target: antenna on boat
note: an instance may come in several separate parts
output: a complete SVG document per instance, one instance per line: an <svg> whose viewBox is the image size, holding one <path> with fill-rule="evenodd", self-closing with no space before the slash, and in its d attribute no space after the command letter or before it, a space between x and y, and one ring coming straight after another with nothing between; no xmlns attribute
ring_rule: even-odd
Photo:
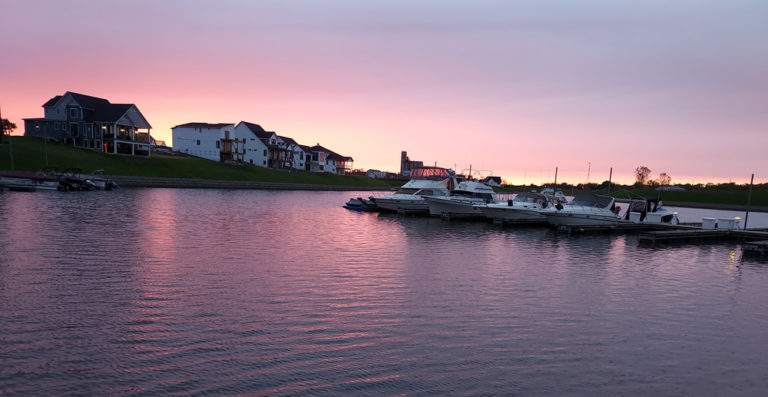
<svg viewBox="0 0 768 397"><path fill-rule="evenodd" d="M612 168L611 166L609 172L608 189L608 190L609 195L611 190L612 176Z"/></svg>
<svg viewBox="0 0 768 397"><path fill-rule="evenodd" d="M747 227L748 217L750 208L752 191L753 187L754 177L754 172L751 177L747 204L744 224L744 228L746 231Z"/></svg>
<svg viewBox="0 0 768 397"><path fill-rule="evenodd" d="M557 185L557 178L558 172L558 168L556 165L554 180L554 185Z"/></svg>

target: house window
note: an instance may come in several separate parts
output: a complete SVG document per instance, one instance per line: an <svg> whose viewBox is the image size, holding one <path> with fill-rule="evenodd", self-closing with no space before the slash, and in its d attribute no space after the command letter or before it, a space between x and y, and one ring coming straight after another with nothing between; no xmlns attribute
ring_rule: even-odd
<svg viewBox="0 0 768 397"><path fill-rule="evenodd" d="M264 150L263 153L264 156L267 156L267 150Z"/></svg>
<svg viewBox="0 0 768 397"><path fill-rule="evenodd" d="M320 171L323 171L324 170L324 166L322 165L319 166Z"/></svg>
<svg viewBox="0 0 768 397"><path fill-rule="evenodd" d="M200 140L196 140L196 143L199 147L200 143Z"/></svg>
<svg viewBox="0 0 768 397"><path fill-rule="evenodd" d="M250 164L253 164L253 159L250 159Z"/></svg>
<svg viewBox="0 0 768 397"><path fill-rule="evenodd" d="M266 161L263 161L263 165L266 165Z"/></svg>
<svg viewBox="0 0 768 397"><path fill-rule="evenodd" d="M216 141L216 148L219 149L220 147L220 141Z"/></svg>
<svg viewBox="0 0 768 397"><path fill-rule="evenodd" d="M34 128L36 129L40 129L40 123L37 121L35 121L34 124Z"/></svg>

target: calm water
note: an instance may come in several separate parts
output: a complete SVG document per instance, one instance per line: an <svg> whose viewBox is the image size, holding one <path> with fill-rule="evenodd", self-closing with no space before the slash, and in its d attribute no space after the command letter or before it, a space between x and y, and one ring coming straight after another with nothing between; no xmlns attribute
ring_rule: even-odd
<svg viewBox="0 0 768 397"><path fill-rule="evenodd" d="M640 247L634 235L564 235L545 228L503 228L487 224L357 213L340 207L353 193L139 189L62 194L0 192L0 395L430 395L675 395L765 395L768 382L768 262L743 259L739 244Z"/></svg>

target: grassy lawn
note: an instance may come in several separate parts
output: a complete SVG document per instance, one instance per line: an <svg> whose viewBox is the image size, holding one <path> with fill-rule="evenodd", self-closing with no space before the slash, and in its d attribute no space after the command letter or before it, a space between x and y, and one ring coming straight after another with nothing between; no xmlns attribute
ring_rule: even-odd
<svg viewBox="0 0 768 397"><path fill-rule="evenodd" d="M248 181L272 182L381 187L392 187L390 183L368 177L355 175L337 175L326 173L314 173L296 170L289 172L248 165L230 165L190 156L178 156L153 153L151 158L138 157L100 153L92 150L76 148L66 145L50 142L44 145L42 139L36 138L14 136L12 145L14 170L38 171L46 166L46 150L48 165L57 167L61 170L68 168L81 168L85 174L101 169L108 175L122 175ZM10 146L6 137L0 147L0 170L11 170Z"/></svg>

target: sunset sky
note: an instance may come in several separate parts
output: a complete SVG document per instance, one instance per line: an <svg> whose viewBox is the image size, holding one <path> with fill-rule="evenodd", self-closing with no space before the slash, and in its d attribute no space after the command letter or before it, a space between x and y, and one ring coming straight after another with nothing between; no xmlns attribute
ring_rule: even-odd
<svg viewBox="0 0 768 397"><path fill-rule="evenodd" d="M573 0L469 1L248 1L80 1L0 0L0 110L23 132L23 118L42 117L44 101L68 91L102 97L114 103L135 103L152 125L152 135L171 144L171 126L194 121L215 123L249 121L308 145L319 144L355 159L354 168L398 171L400 151L407 150L412 159L462 170L468 167L518 183L550 183L558 166L558 182L603 182L612 166L615 181L632 182L634 168L647 165L655 179L662 171L672 176L673 183L747 182L753 172L758 183L768 183L768 1L682 0L668 1Z"/></svg>

